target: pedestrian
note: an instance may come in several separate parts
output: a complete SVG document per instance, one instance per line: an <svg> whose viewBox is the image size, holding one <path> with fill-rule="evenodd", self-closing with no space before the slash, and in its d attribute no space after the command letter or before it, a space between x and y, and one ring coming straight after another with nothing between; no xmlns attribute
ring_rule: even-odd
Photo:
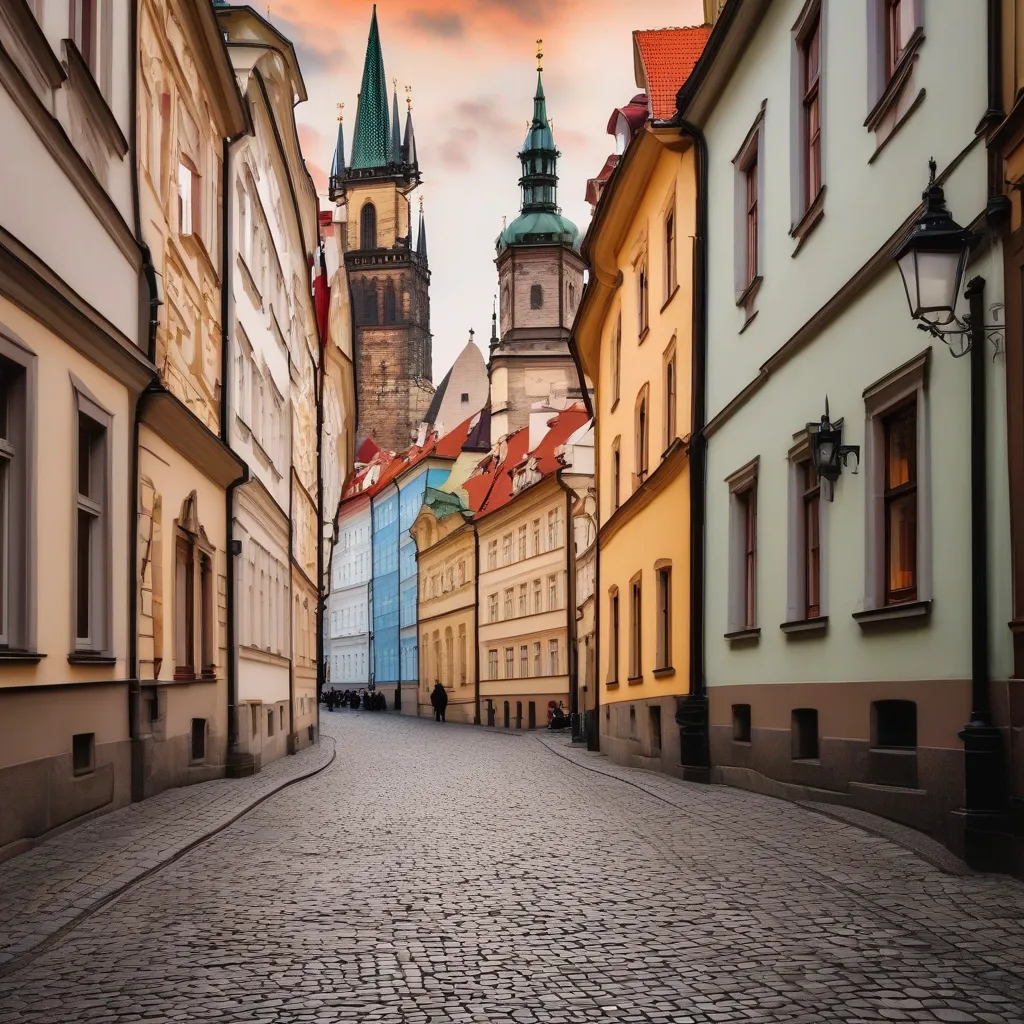
<svg viewBox="0 0 1024 1024"><path fill-rule="evenodd" d="M440 682L436 680L430 699L435 711L435 722L445 722L445 713L448 700L447 692Z"/></svg>

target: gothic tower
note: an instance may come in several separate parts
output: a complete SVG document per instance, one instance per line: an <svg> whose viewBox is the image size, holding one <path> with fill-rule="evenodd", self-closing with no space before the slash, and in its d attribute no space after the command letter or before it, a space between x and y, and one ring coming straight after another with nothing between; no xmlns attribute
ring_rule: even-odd
<svg viewBox="0 0 1024 1024"><path fill-rule="evenodd" d="M429 316L429 279L425 226L421 201L416 246L413 242L409 195L421 182L409 99L403 136L401 132L396 80L390 117L376 11L374 6L358 103L351 157L347 162L341 124L330 179L330 199L346 207L345 258L352 293L355 334L356 378L359 395L358 438L372 437L383 449L405 449L413 440L432 396L432 349Z"/></svg>
<svg viewBox="0 0 1024 1024"><path fill-rule="evenodd" d="M520 156L521 214L503 230L496 242L500 292L500 337L492 337L489 365L491 388L491 436L494 440L527 424L533 403L560 397L580 397L580 381L569 347L570 330L582 294L584 265L579 253L581 235L573 223L561 215L556 203L558 155L547 113L542 77L542 53L538 39L538 73L533 115Z"/></svg>

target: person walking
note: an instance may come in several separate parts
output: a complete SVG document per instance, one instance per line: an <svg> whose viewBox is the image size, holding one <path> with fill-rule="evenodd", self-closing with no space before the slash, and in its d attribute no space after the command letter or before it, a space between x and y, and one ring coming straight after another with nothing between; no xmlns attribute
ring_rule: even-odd
<svg viewBox="0 0 1024 1024"><path fill-rule="evenodd" d="M445 713L448 700L447 692L440 682L436 680L430 699L435 711L435 722L445 722Z"/></svg>

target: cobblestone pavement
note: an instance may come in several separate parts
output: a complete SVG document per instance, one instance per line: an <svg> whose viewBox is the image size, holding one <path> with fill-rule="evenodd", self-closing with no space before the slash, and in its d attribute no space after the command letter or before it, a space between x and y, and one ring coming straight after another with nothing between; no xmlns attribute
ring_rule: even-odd
<svg viewBox="0 0 1024 1024"><path fill-rule="evenodd" d="M586 755L561 758L536 737L344 711L323 716L339 750L328 770L267 800L218 835L147 877L0 979L0 1022L214 1021L251 1023L353 1021L369 1024L645 1022L1024 1021L1024 886L1001 877L947 875L888 840L796 806L725 787L702 787L619 768L611 775L589 771Z"/></svg>
<svg viewBox="0 0 1024 1024"><path fill-rule="evenodd" d="M257 775L242 779L222 779L166 791L153 798L123 808L56 835L16 858L0 863L0 978L26 955L130 885L223 828L266 797L324 768L334 755L334 740L329 737L325 742L274 762Z"/></svg>

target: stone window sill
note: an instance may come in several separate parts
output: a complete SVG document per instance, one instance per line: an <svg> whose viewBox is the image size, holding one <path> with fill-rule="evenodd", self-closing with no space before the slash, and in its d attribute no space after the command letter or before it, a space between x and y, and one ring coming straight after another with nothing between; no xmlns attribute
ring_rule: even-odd
<svg viewBox="0 0 1024 1024"><path fill-rule="evenodd" d="M619 686L619 682L616 680L606 682L605 687L609 690L616 690Z"/></svg>
<svg viewBox="0 0 1024 1024"><path fill-rule="evenodd" d="M35 651L9 648L0 649L0 664L5 662L13 664L36 663L46 657L46 654Z"/></svg>
<svg viewBox="0 0 1024 1024"><path fill-rule="evenodd" d="M643 683L644 679L642 675L638 675L640 676L628 677L627 684L631 686L641 685Z"/></svg>
<svg viewBox="0 0 1024 1024"><path fill-rule="evenodd" d="M650 333L649 326L645 326L640 332L638 336L638 346L643 344L643 343L649 334Z"/></svg>
<svg viewBox="0 0 1024 1024"><path fill-rule="evenodd" d="M668 297L665 300L659 312L663 314L671 302L672 302L679 290L679 284L675 283Z"/></svg>
<svg viewBox="0 0 1024 1024"><path fill-rule="evenodd" d="M898 63L881 95L864 122L864 126L872 132L876 129L895 104L908 83L917 53L924 40L923 28L918 27L911 36Z"/></svg>
<svg viewBox="0 0 1024 1024"><path fill-rule="evenodd" d="M930 617L932 601L926 600L892 605L856 612L851 615L862 629L871 629L872 627L895 626L902 624L909 627L924 624Z"/></svg>
<svg viewBox="0 0 1024 1024"><path fill-rule="evenodd" d="M817 616L817 617L794 620L780 624L780 629L788 635L823 635L827 630L829 620L828 616Z"/></svg>
<svg viewBox="0 0 1024 1024"><path fill-rule="evenodd" d="M813 232L824 216L823 208L826 190L826 186L822 185L814 198L798 222L790 231L790 235L797 240L797 244L791 256L795 257L802 249L807 239Z"/></svg>
<svg viewBox="0 0 1024 1024"><path fill-rule="evenodd" d="M736 305L739 307L746 307L749 311L763 282L763 276L759 274L752 279L736 298Z"/></svg>
<svg viewBox="0 0 1024 1024"><path fill-rule="evenodd" d="M655 668L653 671L655 678L667 678L675 675L675 670L673 666L664 666L666 667Z"/></svg>
<svg viewBox="0 0 1024 1024"><path fill-rule="evenodd" d="M77 651L68 654L67 659L70 664L111 666L116 664L117 658L103 652Z"/></svg>
<svg viewBox="0 0 1024 1024"><path fill-rule="evenodd" d="M759 642L761 631L760 627L752 627L725 633L724 637L730 644L735 645L745 643L755 644Z"/></svg>

